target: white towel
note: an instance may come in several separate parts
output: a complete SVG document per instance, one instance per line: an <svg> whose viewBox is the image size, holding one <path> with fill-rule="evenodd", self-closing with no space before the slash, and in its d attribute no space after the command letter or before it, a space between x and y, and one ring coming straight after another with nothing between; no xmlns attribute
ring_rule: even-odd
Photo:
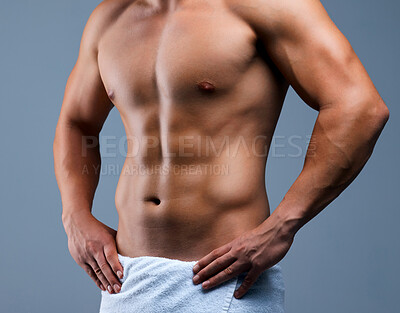
<svg viewBox="0 0 400 313"><path fill-rule="evenodd" d="M247 293L240 299L233 298L233 293L240 285L244 278L246 273L241 274L209 290L204 290L201 285L194 285L192 281L193 275L192 269L196 261L184 261L160 257L144 256L131 258L126 256L118 255L120 261L124 269L124 276L120 293L116 294L101 291L102 298L100 308L100 313L132 313L136 312L145 313L173 312L192 313L216 313L223 312L238 313L263 312L280 313L284 312L284 295L285 289L280 265L278 264L263 272Z"/></svg>

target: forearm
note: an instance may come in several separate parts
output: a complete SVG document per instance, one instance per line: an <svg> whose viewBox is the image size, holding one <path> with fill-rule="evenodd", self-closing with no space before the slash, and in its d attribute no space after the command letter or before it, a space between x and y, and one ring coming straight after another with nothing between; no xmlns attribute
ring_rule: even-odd
<svg viewBox="0 0 400 313"><path fill-rule="evenodd" d="M97 141L97 136L88 136L89 132L82 127L66 122L60 121L57 127L54 143L54 157L56 177L61 195L63 210L63 220L64 224L74 215L91 212L92 204L96 188L99 180L99 176L101 161L98 143L96 141L94 145L85 145L85 140L89 137L93 140Z"/></svg>
<svg viewBox="0 0 400 313"><path fill-rule="evenodd" d="M273 214L284 231L294 235L300 228L318 214L331 202L351 183L361 170L369 158L376 142L388 118L388 110L381 99L376 103L359 103L350 105L332 106L320 111L316 121L308 149L303 169L299 176L286 194L284 198Z"/></svg>

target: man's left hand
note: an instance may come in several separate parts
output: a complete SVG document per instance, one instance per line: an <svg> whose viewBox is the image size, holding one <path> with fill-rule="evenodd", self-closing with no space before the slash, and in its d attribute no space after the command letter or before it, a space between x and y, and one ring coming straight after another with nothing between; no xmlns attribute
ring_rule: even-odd
<svg viewBox="0 0 400 313"><path fill-rule="evenodd" d="M196 284L202 283L203 289L210 289L244 272L248 272L242 284L234 293L235 298L239 299L247 292L257 279L262 272L278 263L286 254L290 248L294 239L294 234L282 231L282 227L270 216L260 225L256 228L245 233L231 242L220 247L214 250L197 262L193 268L194 275L193 282Z"/></svg>

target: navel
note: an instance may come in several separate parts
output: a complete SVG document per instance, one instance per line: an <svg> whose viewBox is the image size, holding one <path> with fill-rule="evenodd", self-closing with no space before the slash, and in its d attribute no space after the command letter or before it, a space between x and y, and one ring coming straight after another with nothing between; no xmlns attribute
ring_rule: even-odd
<svg viewBox="0 0 400 313"><path fill-rule="evenodd" d="M158 206L159 205L161 204L161 200L157 197L156 196L153 196L145 198L145 201L150 202Z"/></svg>
<svg viewBox="0 0 400 313"><path fill-rule="evenodd" d="M211 83L207 81L202 81L198 83L197 84L198 89L202 91L211 93L215 91L215 86Z"/></svg>

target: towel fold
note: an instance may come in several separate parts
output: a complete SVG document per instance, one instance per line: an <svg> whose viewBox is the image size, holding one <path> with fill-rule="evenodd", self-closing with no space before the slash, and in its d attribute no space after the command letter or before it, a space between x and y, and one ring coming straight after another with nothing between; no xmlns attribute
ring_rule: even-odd
<svg viewBox="0 0 400 313"><path fill-rule="evenodd" d="M241 274L209 290L205 290L200 285L194 285L192 281L193 274L192 269L196 261L184 261L160 257L144 256L134 258L118 255L120 261L124 269L124 276L120 293L116 294L101 291L100 313L132 313L136 312L145 313L176 312L189 313L217 313L221 312L238 313L262 312L279 313L284 312L284 295L285 289L280 265L278 264L263 272L247 293L240 299L233 298L233 293L241 285L246 273Z"/></svg>

